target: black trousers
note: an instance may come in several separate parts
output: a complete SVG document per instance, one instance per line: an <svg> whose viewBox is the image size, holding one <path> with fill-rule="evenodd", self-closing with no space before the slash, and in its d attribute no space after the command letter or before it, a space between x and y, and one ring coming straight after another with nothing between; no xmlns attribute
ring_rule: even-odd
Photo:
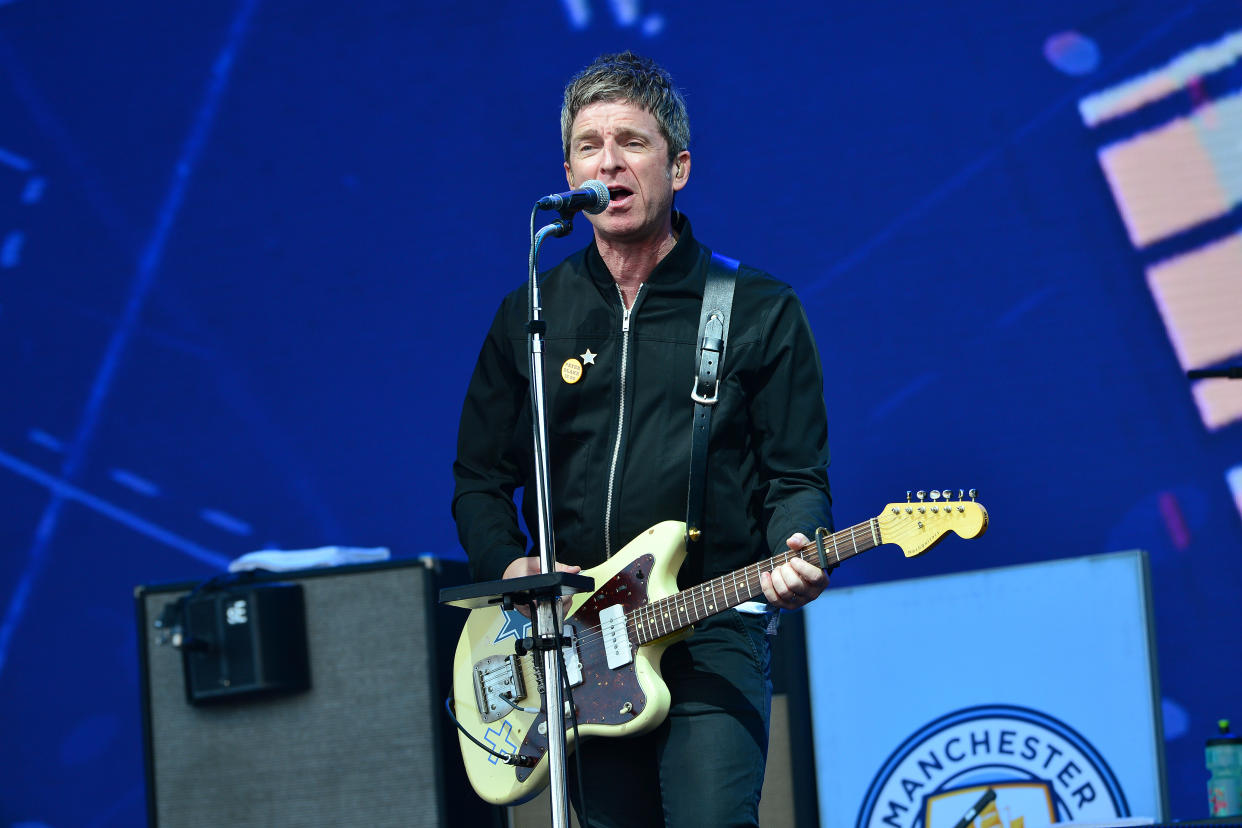
<svg viewBox="0 0 1242 828"><path fill-rule="evenodd" d="M634 738L597 738L585 740L581 746L582 780L588 807L587 823L592 828L717 828L758 825L758 806L765 770L771 697L770 648L766 632L768 617L743 614L730 610L699 623L690 639L670 646L661 661L661 672L671 691L671 710L665 722L654 731ZM569 757L569 792L580 821L583 817L575 758Z"/></svg>

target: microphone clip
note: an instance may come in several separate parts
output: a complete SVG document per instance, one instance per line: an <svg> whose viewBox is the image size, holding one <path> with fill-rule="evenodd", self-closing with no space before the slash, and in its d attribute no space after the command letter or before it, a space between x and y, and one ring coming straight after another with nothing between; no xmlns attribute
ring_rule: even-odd
<svg viewBox="0 0 1242 828"><path fill-rule="evenodd" d="M573 217L576 210L570 207L564 207L558 210L560 218L554 221L549 225L552 229L550 234L555 237L560 238L567 236L573 231Z"/></svg>

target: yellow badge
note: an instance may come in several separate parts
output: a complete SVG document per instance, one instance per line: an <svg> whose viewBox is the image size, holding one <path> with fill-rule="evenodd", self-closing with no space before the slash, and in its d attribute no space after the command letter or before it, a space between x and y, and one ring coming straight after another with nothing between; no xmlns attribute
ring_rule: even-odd
<svg viewBox="0 0 1242 828"><path fill-rule="evenodd" d="M561 374L563 381L569 384L577 383L581 378L583 374L583 367L577 358L569 358L561 365Z"/></svg>

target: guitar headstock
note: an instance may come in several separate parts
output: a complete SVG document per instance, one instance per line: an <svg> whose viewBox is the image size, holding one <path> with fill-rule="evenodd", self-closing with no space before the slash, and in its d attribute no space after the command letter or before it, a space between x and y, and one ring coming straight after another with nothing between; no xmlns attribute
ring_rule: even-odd
<svg viewBox="0 0 1242 828"><path fill-rule="evenodd" d="M913 557L923 553L943 539L946 534L953 532L966 539L982 535L988 526L987 510L975 500L977 492L972 488L969 493L970 500L965 500L967 492L960 490L956 500L950 500L951 494L947 489L942 493L933 489L928 500L926 491L917 491L917 500L912 499L913 492L907 492L907 503L889 503L877 518L882 543L892 543L901 547L906 557Z"/></svg>

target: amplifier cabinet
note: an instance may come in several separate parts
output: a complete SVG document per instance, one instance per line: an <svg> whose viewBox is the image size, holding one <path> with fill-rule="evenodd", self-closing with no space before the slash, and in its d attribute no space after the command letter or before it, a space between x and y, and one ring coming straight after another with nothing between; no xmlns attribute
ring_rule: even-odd
<svg viewBox="0 0 1242 828"><path fill-rule="evenodd" d="M445 823L441 720L443 715L436 651L436 574L432 560L406 559L378 564L257 575L256 582L293 582L303 586L311 688L297 694L192 705L187 703L180 650L161 644L154 623L168 603L186 594L195 585L143 586L136 589L149 825L161 828L213 825L262 828L358 825L377 826L438 826Z"/></svg>

